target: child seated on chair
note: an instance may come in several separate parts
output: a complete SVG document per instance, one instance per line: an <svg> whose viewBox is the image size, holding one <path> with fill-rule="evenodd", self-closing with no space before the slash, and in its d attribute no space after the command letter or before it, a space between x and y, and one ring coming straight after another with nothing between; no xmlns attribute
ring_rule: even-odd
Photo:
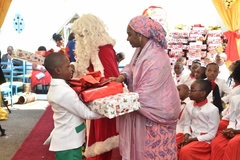
<svg viewBox="0 0 240 160"><path fill-rule="evenodd" d="M229 105L230 108L231 106L229 125L223 130L212 140L211 145L211 159L214 160L239 160L240 156L240 108L240 95L236 95L231 98Z"/></svg>
<svg viewBox="0 0 240 160"><path fill-rule="evenodd" d="M208 100L211 102L213 102L213 104L219 108L219 112L220 114L223 110L223 106L222 103L228 103L230 97L229 96L225 96L223 95L225 94L229 94L231 90L231 88L227 86L226 82L222 79L218 78L219 68L219 66L215 63L209 63L206 67L206 79L212 82L212 94L211 92L208 96ZM215 103L216 98L217 98L220 97L222 101L222 102Z"/></svg>
<svg viewBox="0 0 240 160"><path fill-rule="evenodd" d="M81 147L85 141L85 119L97 119L103 117L98 114L91 111L79 98L78 94L65 82L71 79L73 74L73 70L70 64L69 58L61 53L53 52L55 53L51 53L45 58L44 65L49 73L51 74L52 78L47 96L48 101L50 104L54 113L53 117L54 121L54 128L45 144L50 141L50 146L49 150L54 151L56 156L56 160L81 160L82 156Z"/></svg>
<svg viewBox="0 0 240 160"><path fill-rule="evenodd" d="M181 111L179 115L177 124L176 129L176 139L178 145L182 140L184 136L184 126L186 110L185 107L186 109L186 104L190 101L189 96L189 88L188 86L184 84L181 84L177 86L178 92L179 92L179 96L181 101Z"/></svg>
<svg viewBox="0 0 240 160"><path fill-rule="evenodd" d="M40 84L44 86L49 84L51 80L51 76L47 70L46 70L44 66L34 63L32 65L32 73L30 78L31 80L31 88L33 92L36 92L37 88L37 85ZM40 46L38 49L38 51L47 51L45 47L44 46ZM44 88L43 86L42 88Z"/></svg>
<svg viewBox="0 0 240 160"><path fill-rule="evenodd" d="M204 159L210 159L211 150L210 141L215 137L217 130L220 117L219 116L219 112L217 107L207 100L208 95L211 91L211 86L212 86L210 81L200 79L193 82L190 89L190 93L189 98L194 101L187 103L186 108L187 113L185 117L184 130L184 137L181 143L178 144L179 150L179 160L183 160Z"/></svg>

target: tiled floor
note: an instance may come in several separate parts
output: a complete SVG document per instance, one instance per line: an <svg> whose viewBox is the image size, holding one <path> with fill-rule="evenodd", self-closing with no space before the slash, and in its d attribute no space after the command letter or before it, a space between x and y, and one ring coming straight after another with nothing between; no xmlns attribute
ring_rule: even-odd
<svg viewBox="0 0 240 160"><path fill-rule="evenodd" d="M25 110L38 109L43 109L45 110L48 104L49 103L45 100L38 100L36 101L24 104L14 104L12 108L10 108L14 110L15 109Z"/></svg>
<svg viewBox="0 0 240 160"><path fill-rule="evenodd" d="M12 108L9 109L22 109L20 110L25 109L27 110L32 109L44 109L46 108L48 104L47 99L47 95L45 94L36 94L36 99L35 101L23 104L14 104Z"/></svg>

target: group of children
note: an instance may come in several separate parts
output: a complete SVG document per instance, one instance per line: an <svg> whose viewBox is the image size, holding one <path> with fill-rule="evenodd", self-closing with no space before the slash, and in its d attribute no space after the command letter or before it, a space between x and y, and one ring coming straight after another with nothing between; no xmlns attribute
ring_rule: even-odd
<svg viewBox="0 0 240 160"><path fill-rule="evenodd" d="M190 73L186 74L182 74L184 68L182 63L176 62L174 68L174 72L182 77L177 79L176 84L181 102L181 110L176 129L176 138L178 149L178 156L179 160L197 159L206 160L240 160L240 117L240 70L239 59L231 65L232 74L228 77L232 79L231 87L224 79L218 78L219 72L219 64L212 62L203 67L199 61L193 61L193 62L190 68Z"/></svg>

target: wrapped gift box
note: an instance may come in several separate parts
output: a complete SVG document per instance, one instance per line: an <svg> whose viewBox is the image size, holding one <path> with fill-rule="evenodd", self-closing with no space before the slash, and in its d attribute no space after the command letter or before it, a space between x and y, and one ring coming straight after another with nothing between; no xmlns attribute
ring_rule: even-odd
<svg viewBox="0 0 240 160"><path fill-rule="evenodd" d="M129 113L134 111L140 109L139 97L138 93L132 92L126 92L122 93L97 99L86 104L93 111L103 115L109 118L112 118Z"/></svg>
<svg viewBox="0 0 240 160"><path fill-rule="evenodd" d="M208 37L221 37L223 34L223 32L208 32Z"/></svg>
<svg viewBox="0 0 240 160"><path fill-rule="evenodd" d="M207 40L207 44L222 44L223 42L224 41L220 38L222 37L209 37Z"/></svg>
<svg viewBox="0 0 240 160"><path fill-rule="evenodd" d="M40 64L40 65L44 64L44 59L46 58L41 55L33 53L19 49L16 50L14 50L13 55L12 54L13 58L14 58L26 61L32 63Z"/></svg>
<svg viewBox="0 0 240 160"><path fill-rule="evenodd" d="M120 93L124 92L123 91L123 84L121 83L115 82L111 82L103 86L95 88L90 88L83 91L82 91L80 95L81 99L83 99L84 102L89 102L96 99L101 98L108 96L113 95Z"/></svg>
<svg viewBox="0 0 240 160"><path fill-rule="evenodd" d="M168 40L169 45L171 43L183 44L181 43L188 43L188 39L184 38L171 38L171 36Z"/></svg>
<svg viewBox="0 0 240 160"><path fill-rule="evenodd" d="M208 50L211 51L211 50L215 50L220 46L222 45L220 44L209 44L208 46Z"/></svg>
<svg viewBox="0 0 240 160"><path fill-rule="evenodd" d="M183 49L183 45L182 44L174 45L170 44L172 45L168 45L168 49L179 50L179 49Z"/></svg>
<svg viewBox="0 0 240 160"><path fill-rule="evenodd" d="M189 37L189 31L179 30L175 30L177 31L170 32L169 36L172 37Z"/></svg>
<svg viewBox="0 0 240 160"><path fill-rule="evenodd" d="M181 50L171 50L170 52L169 50L169 55L181 57L182 56L184 56L184 52Z"/></svg>

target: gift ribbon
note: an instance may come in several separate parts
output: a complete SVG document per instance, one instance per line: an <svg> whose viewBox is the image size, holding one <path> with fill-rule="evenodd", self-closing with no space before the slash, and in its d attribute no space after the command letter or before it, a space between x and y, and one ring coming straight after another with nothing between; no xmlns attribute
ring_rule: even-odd
<svg viewBox="0 0 240 160"><path fill-rule="evenodd" d="M83 92L81 91L85 90L89 88L92 88L102 86L108 83L108 81L106 81L105 77L101 77L101 72L99 71L95 71L97 72L90 72L85 75L86 76L82 76L75 78L74 78L68 81L68 83L72 89L76 91L78 93Z"/></svg>
<svg viewBox="0 0 240 160"><path fill-rule="evenodd" d="M221 26L209 26L208 29L211 30L221 30Z"/></svg>
<svg viewBox="0 0 240 160"><path fill-rule="evenodd" d="M195 25L191 26L191 30L193 30L193 27L205 27L200 24L193 24Z"/></svg>
<svg viewBox="0 0 240 160"><path fill-rule="evenodd" d="M191 27L205 27L200 24L195 24Z"/></svg>
<svg viewBox="0 0 240 160"><path fill-rule="evenodd" d="M186 25L180 24L176 26L175 25L175 29L179 30L183 30L186 29Z"/></svg>
<svg viewBox="0 0 240 160"><path fill-rule="evenodd" d="M238 53L237 42L236 44L236 39L240 39L240 30L237 30L233 32L231 31L224 32L224 34L228 41L228 43L226 47L226 53L228 57L228 60L232 61L232 62L236 60L237 59L239 59Z"/></svg>

